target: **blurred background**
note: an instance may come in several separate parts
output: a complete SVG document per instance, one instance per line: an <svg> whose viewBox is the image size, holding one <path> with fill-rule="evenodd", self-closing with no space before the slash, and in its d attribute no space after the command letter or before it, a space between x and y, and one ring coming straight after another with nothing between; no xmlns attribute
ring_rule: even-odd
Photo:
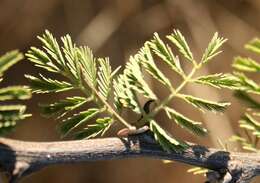
<svg viewBox="0 0 260 183"><path fill-rule="evenodd" d="M222 36L229 39L223 48L224 52L202 70L200 74L223 72L230 72L233 57L237 55L249 55L242 47L247 42L254 37L259 36L260 26L259 22L260 16L260 1L255 0L151 0L14 0L0 0L0 53L2 54L9 50L16 49L26 52L31 45L40 45L35 36L42 34L45 29L49 30L57 37L69 33L78 45L87 45L92 48L96 56L103 57L108 56L114 67L125 63L131 54L135 54L145 41L150 39L155 31L162 37L171 33L174 27L182 31L188 41L196 58L200 57L208 42L216 31ZM190 166L174 162L165 164L161 160L147 159L129 159L125 160L108 161L85 163L74 165L55 166L49 167L26 178L21 182L26 183L36 182L41 183L81 183L85 182L100 183L129 183L133 182L156 183L160 182L167 183L185 183L189 182L202 183L204 179L202 176L194 176L185 172ZM177 136L187 140L213 147L220 147L217 139L227 141L230 136L238 131L237 122L244 109L229 91L221 91L206 87L188 85L184 91L195 96L220 101L232 101L231 107L223 115L208 113L202 114L193 108L179 101L175 101L171 104L180 111L193 119L203 121L205 125L210 131L208 138L197 138L169 123L165 123L166 117L160 116L160 121L168 130L174 132ZM46 119L40 116L37 102L52 102L57 96L36 95L31 101L27 102L29 111L35 115L19 125L14 133L9 136L16 139L39 141L49 141L60 140L55 129L58 122L51 119ZM34 74L40 71L25 59L8 71L4 84L28 84L22 75L26 73ZM168 93L159 86L150 81L151 86L156 90L160 90L159 94L163 98ZM228 143L228 147L233 150L240 150L238 145ZM167 68L160 66L169 75ZM178 81L173 74L172 81Z"/></svg>

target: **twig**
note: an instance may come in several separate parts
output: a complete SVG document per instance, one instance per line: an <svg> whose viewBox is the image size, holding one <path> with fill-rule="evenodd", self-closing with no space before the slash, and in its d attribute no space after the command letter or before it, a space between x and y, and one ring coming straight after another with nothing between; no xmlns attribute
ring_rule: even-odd
<svg viewBox="0 0 260 183"><path fill-rule="evenodd" d="M0 138L0 163L2 168L10 173L11 177L10 183L16 182L22 177L30 174L50 165L81 162L116 159L143 157L147 157L161 159L173 160L188 164L202 167L217 171L225 177L226 173L230 174L232 178L230 183L247 183L251 181L253 177L260 174L260 155L253 153L226 152L221 150L208 148L199 145L193 144L187 149L181 153L174 152L170 153L165 152L155 141L152 137L149 132L125 138L108 138L88 140L51 142L26 142L17 140L13 140L5 138Z"/></svg>

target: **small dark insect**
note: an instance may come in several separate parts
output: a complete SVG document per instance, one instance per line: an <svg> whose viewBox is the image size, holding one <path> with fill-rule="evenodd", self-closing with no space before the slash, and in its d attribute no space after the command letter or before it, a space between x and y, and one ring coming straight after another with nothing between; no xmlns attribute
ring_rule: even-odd
<svg viewBox="0 0 260 183"><path fill-rule="evenodd" d="M134 129L124 128L118 131L117 135L120 137L126 137L130 135L133 135L143 133L150 129L149 128L146 124L145 126L141 127L142 128ZM152 103L156 101L152 99L150 100L149 100L144 104L143 109L146 114L150 114L149 113L151 109L150 108ZM137 120L139 121L143 119L143 115Z"/></svg>
<svg viewBox="0 0 260 183"><path fill-rule="evenodd" d="M149 100L144 104L143 109L146 114L150 114L149 113L151 109L149 108L151 108L151 104L156 101L153 99L151 99ZM136 121L141 121L143 118L143 114L142 116Z"/></svg>

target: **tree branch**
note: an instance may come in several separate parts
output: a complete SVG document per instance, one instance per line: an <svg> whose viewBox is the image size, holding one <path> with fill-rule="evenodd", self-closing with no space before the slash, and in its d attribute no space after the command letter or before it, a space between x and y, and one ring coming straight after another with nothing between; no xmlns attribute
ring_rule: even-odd
<svg viewBox="0 0 260 183"><path fill-rule="evenodd" d="M190 148L181 153L174 152L170 153L165 152L161 148L150 135L147 131L146 133L127 137L129 138L109 138L88 140L72 141L50 142L26 142L17 140L13 140L5 138L0 138L0 164L2 168L10 173L11 177L10 182L12 183L17 182L20 178L49 165L60 164L92 161L142 157L147 157L161 159L173 160L188 164L207 168L219 172L222 176L220 182L227 183L246 183L251 181L253 177L260 174L260 154L248 153L226 152L221 150L208 148L199 145L191 144ZM227 177L231 177L231 179L227 181Z"/></svg>

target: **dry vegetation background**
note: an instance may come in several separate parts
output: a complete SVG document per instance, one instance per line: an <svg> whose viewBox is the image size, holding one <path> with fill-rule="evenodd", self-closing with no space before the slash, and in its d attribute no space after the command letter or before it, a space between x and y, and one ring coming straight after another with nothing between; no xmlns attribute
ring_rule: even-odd
<svg viewBox="0 0 260 183"><path fill-rule="evenodd" d="M49 29L57 37L69 33L78 44L89 45L97 56L109 56L114 66L125 64L130 54L134 54L142 45L144 41L150 39L155 30L162 36L170 33L174 27L181 30L188 40L194 53L198 59L215 31L230 40L224 46L224 52L208 65L201 73L230 72L233 57L240 54L244 55L248 53L243 50L243 45L252 38L259 35L260 27L260 0L254 0L141 0L0 0L0 53L17 48L25 52L30 46L39 44L35 35L43 34L44 29ZM144 159L130 159L125 160L85 163L74 165L58 166L50 167L23 180L22 182L53 183L79 183L83 182L100 183L119 183L123 182L150 183L185 183L189 182L200 183L204 181L202 176L192 176L186 173L188 166L177 163L169 164L163 164L160 160ZM185 92L210 99L231 101L232 105L224 115L206 114L202 115L196 110L178 101L172 103L178 110L197 120L202 120L211 132L207 139L195 138L174 126L165 123L166 127L180 137L208 145L218 147L217 138L224 141L237 131L237 122L243 109L238 107L239 103L230 92L210 89L206 87L187 86ZM24 140L45 141L59 140L58 134L55 130L57 122L40 117L36 102L51 102L56 96L50 96L35 96L31 101L27 103L30 111L34 116L20 124L11 137ZM9 70L4 84L27 84L22 74L29 73L35 73L39 71L25 60ZM156 91L160 90L161 97L165 96L166 92L156 84L150 81ZM172 75L172 82L178 82L178 78ZM239 148L234 144L230 144L229 148ZM167 68L162 67L167 74ZM162 123L164 117L160 116Z"/></svg>

